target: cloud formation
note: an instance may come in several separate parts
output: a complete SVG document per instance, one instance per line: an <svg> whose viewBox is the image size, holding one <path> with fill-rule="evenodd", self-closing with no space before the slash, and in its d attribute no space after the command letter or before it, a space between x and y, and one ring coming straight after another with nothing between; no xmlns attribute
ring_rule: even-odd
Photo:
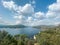
<svg viewBox="0 0 60 45"><path fill-rule="evenodd" d="M11 1L2 1L3 6L6 8L7 8L15 13L15 14L17 14L12 17L16 20L16 24L22 24L31 26L36 25L49 25L56 24L60 23L60 19L59 21L60 17L60 0L56 0L58 1L48 6L48 11L46 13L40 12L42 11L35 12L34 7L33 5L32 7L32 5L28 3L23 6L18 6L15 2ZM35 1L31 2L35 4Z"/></svg>
<svg viewBox="0 0 60 45"><path fill-rule="evenodd" d="M55 23L60 24L57 22L60 22L59 18L60 20L60 0L57 0L57 2L52 4L48 6L48 12L46 13L46 17L50 18L51 20L52 18L52 21L55 21L52 23L57 24Z"/></svg>

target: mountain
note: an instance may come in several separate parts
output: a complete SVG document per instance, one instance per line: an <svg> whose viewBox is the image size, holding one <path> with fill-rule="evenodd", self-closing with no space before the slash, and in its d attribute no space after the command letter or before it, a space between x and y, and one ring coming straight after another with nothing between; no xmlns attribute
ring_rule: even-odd
<svg viewBox="0 0 60 45"><path fill-rule="evenodd" d="M0 28L25 28L27 26L23 25L19 24L20 25L0 25Z"/></svg>

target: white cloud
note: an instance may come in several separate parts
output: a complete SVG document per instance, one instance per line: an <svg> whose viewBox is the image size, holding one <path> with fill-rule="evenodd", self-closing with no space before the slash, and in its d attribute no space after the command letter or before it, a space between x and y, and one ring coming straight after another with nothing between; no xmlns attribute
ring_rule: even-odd
<svg viewBox="0 0 60 45"><path fill-rule="evenodd" d="M49 5L48 9L49 9L47 13L48 16L51 16L56 18L56 17L60 15L60 2L59 4L60 0L57 0L57 2L50 5Z"/></svg>
<svg viewBox="0 0 60 45"><path fill-rule="evenodd" d="M44 18L45 14L42 12L37 12L34 14L35 18L42 19Z"/></svg>
<svg viewBox="0 0 60 45"><path fill-rule="evenodd" d="M57 0L57 3L60 3L60 0Z"/></svg>
<svg viewBox="0 0 60 45"><path fill-rule="evenodd" d="M49 18L56 18L56 13L52 11L48 11L46 14L46 17Z"/></svg>
<svg viewBox="0 0 60 45"><path fill-rule="evenodd" d="M48 6L48 13L47 11L46 16L49 21L47 22L50 22L52 24L58 24L59 21L60 23L60 0L56 0L58 1ZM50 19L49 20L49 18L50 18Z"/></svg>
<svg viewBox="0 0 60 45"><path fill-rule="evenodd" d="M60 12L60 3L53 3L53 4L49 6L49 10L58 12L59 10Z"/></svg>
<svg viewBox="0 0 60 45"><path fill-rule="evenodd" d="M12 9L13 8L14 10L15 4L13 1L8 2L10 1L6 2L8 1L1 1L3 2L3 6L6 8Z"/></svg>
<svg viewBox="0 0 60 45"><path fill-rule="evenodd" d="M21 11L25 14L29 14L34 13L34 9L31 4L27 4L23 6Z"/></svg>
<svg viewBox="0 0 60 45"><path fill-rule="evenodd" d="M10 1L6 2L8 1L4 1L2 2L4 7L15 11L21 14L21 13L28 14L29 13L30 14L34 12L34 8L30 5L32 4L26 4L23 6L19 6L14 3L16 2Z"/></svg>
<svg viewBox="0 0 60 45"><path fill-rule="evenodd" d="M17 19L16 24L23 24L23 21L21 20L22 21L18 20Z"/></svg>
<svg viewBox="0 0 60 45"><path fill-rule="evenodd" d="M49 5L48 9L49 9L47 13L47 15L51 16L55 16L56 17L60 15L60 2L59 4L60 1L58 0L57 1L57 2L50 5Z"/></svg>
<svg viewBox="0 0 60 45"><path fill-rule="evenodd" d="M33 17L28 17L26 21L26 22L30 24L34 21Z"/></svg>
<svg viewBox="0 0 60 45"><path fill-rule="evenodd" d="M28 21L33 21L33 18L32 17L28 17Z"/></svg>
<svg viewBox="0 0 60 45"><path fill-rule="evenodd" d="M48 25L55 24L60 21L59 18L60 20L60 0L56 0L58 1L48 6L48 11L45 13L39 11L37 12L34 11L34 7L30 4L28 4L28 3L23 6L19 6L16 4L14 3L16 2L10 1L6 2L8 1L4 1L2 2L4 7L10 9L10 10L15 12L17 15L13 15L15 16L12 18L16 19L16 24L20 24L31 25L31 26L34 25L45 25L43 24ZM31 3L36 3L34 1Z"/></svg>
<svg viewBox="0 0 60 45"><path fill-rule="evenodd" d="M24 24L25 22L25 17L22 15L17 15L13 17L15 18L13 19L16 19L16 24Z"/></svg>
<svg viewBox="0 0 60 45"><path fill-rule="evenodd" d="M16 19L21 19L19 20L26 18L22 15L17 15L13 17Z"/></svg>
<svg viewBox="0 0 60 45"><path fill-rule="evenodd" d="M10 1L6 2L8 1L4 1L2 2L4 7L9 9L15 12L17 15L12 16L17 20L16 23L21 23L27 20L30 15L31 16L34 12L34 9L32 5L30 4L26 4L23 6L18 6L14 3L16 2ZM25 20L26 17L27 19ZM27 17L27 16L28 16L28 17Z"/></svg>
<svg viewBox="0 0 60 45"><path fill-rule="evenodd" d="M19 6L14 3L16 2L10 1L2 1L2 3L4 7L9 9L10 10L14 11L16 13L20 13L22 8L22 6Z"/></svg>

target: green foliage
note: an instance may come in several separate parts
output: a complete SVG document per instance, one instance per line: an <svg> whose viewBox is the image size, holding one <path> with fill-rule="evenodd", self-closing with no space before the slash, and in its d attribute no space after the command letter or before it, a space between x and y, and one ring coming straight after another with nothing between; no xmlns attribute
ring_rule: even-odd
<svg viewBox="0 0 60 45"><path fill-rule="evenodd" d="M60 26L56 26L58 27L54 27L50 28L52 27L48 28L47 27L43 29L46 29L42 31L36 35L35 34L36 38L34 41L32 37L32 39L28 38L25 34L20 35L20 34L13 36L9 34L7 33L9 32L4 31L0 31L0 45L35 45L33 44L40 45L60 45Z"/></svg>
<svg viewBox="0 0 60 45"><path fill-rule="evenodd" d="M28 43L30 39L28 38L27 37L25 34L19 35L15 35L14 37L9 34L5 31L0 31L0 45L28 45Z"/></svg>
<svg viewBox="0 0 60 45"><path fill-rule="evenodd" d="M24 34L20 35L15 35L14 37L17 41L17 45L26 45L28 41L28 39L26 35Z"/></svg>
<svg viewBox="0 0 60 45"><path fill-rule="evenodd" d="M14 36L12 36L6 32L4 31L0 31L0 45L13 45L11 44L16 45L17 43L16 44L17 41L12 37Z"/></svg>
<svg viewBox="0 0 60 45"><path fill-rule="evenodd" d="M48 30L42 31L38 34L36 36L36 40L38 44L39 42L39 45L60 45L60 27L56 27L52 28L48 28Z"/></svg>

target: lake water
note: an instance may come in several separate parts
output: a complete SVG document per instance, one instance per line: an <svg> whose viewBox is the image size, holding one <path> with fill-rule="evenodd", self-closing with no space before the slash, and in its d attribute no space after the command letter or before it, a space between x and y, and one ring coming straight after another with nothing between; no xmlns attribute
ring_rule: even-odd
<svg viewBox="0 0 60 45"><path fill-rule="evenodd" d="M32 37L36 34L40 32L40 30L35 28L29 27L25 28L14 28L16 29L12 28L0 28L1 31L5 30L6 31L10 34L13 35L21 34L25 34L29 37Z"/></svg>

